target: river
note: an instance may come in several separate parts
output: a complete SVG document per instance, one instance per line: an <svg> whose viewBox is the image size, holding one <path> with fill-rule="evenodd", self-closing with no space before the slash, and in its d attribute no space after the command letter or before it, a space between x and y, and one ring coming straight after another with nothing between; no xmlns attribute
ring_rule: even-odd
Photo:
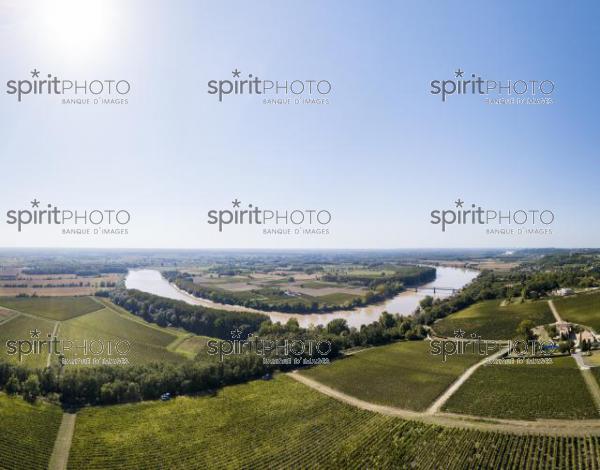
<svg viewBox="0 0 600 470"><path fill-rule="evenodd" d="M231 311L249 311L263 313L269 316L273 322L279 321L285 322L290 318L296 318L302 327L306 327L312 324L325 324L336 318L345 318L349 326L360 327L360 325L370 323L378 319L382 311L407 315L414 312L420 301L427 295L434 295L432 291L428 290L416 292L408 290L399 294L394 297L383 302L351 310L343 310L318 314L293 314L278 312L264 312L239 306L222 304L195 297L179 289L164 279L158 270L148 269L130 270L126 278L125 283L127 288L133 289L176 300L181 300L194 305L199 305ZM451 267L437 267L437 275L435 280L421 287L427 288L440 287L460 288L467 284L478 275L478 271ZM443 297L451 295L450 291L437 291L435 297Z"/></svg>

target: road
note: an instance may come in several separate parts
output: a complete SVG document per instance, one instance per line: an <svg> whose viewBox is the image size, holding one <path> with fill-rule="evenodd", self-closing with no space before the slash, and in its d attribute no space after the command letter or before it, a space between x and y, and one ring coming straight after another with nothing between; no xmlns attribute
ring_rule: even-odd
<svg viewBox="0 0 600 470"><path fill-rule="evenodd" d="M64 413L62 419L56 439L51 457L49 463L48 470L66 470L74 431L75 428L76 414L72 413Z"/></svg>
<svg viewBox="0 0 600 470"><path fill-rule="evenodd" d="M518 434L532 434L554 436L581 436L600 435L600 419L580 420L557 420L553 419L523 420L513 420L440 412L431 413L408 410L390 406L379 405L362 400L334 389L294 371L285 375L321 393L337 400L358 408L385 415L432 424L467 429L474 429L495 432L504 432Z"/></svg>
<svg viewBox="0 0 600 470"><path fill-rule="evenodd" d="M497 359L508 352L508 348L504 348L496 353L485 358L469 368L430 406L427 410L425 414L433 414L439 412L448 400L464 383L478 368L491 361Z"/></svg>
<svg viewBox="0 0 600 470"><path fill-rule="evenodd" d="M556 322L563 322L552 300L548 300L548 303L553 314L556 320Z"/></svg>

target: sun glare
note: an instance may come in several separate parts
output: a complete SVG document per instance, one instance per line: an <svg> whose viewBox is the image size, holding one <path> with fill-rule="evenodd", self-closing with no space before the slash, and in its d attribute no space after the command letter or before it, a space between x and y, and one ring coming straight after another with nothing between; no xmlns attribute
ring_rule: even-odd
<svg viewBox="0 0 600 470"><path fill-rule="evenodd" d="M53 52L74 59L82 60L101 53L110 41L112 32L110 19L112 2L104 0L58 0L50 2L43 2L44 8L40 9L41 19L49 45L53 48Z"/></svg>

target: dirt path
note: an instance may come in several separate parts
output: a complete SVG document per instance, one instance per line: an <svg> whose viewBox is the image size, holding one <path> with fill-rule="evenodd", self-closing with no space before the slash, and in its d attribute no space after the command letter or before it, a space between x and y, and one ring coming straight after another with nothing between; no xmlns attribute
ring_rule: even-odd
<svg viewBox="0 0 600 470"><path fill-rule="evenodd" d="M12 310L4 309L12 312L16 312L7 317L3 318L0 321L0 325L3 325L7 323L20 316L20 313Z"/></svg>
<svg viewBox="0 0 600 470"><path fill-rule="evenodd" d="M494 354L483 359L469 368L439 397L435 401L427 410L426 413L430 415L439 412L448 400L464 383L478 368L487 363L498 358L508 352L508 348L504 348Z"/></svg>
<svg viewBox="0 0 600 470"><path fill-rule="evenodd" d="M391 416L396 416L407 419L417 419L424 414L415 411L407 410L389 406L379 405L373 403L367 402L334 389L314 380L300 374L295 371L286 375L322 393L338 400L359 408L378 413Z"/></svg>
<svg viewBox="0 0 600 470"><path fill-rule="evenodd" d="M552 300L548 300L548 303L553 314L556 320L556 322L563 322Z"/></svg>
<svg viewBox="0 0 600 470"><path fill-rule="evenodd" d="M582 375L590 393L594 401L597 410L600 414L600 388L592 372L589 368L584 369L580 369Z"/></svg>
<svg viewBox="0 0 600 470"><path fill-rule="evenodd" d="M500 419L477 416L448 413L436 413L420 412L370 403L346 394L300 374L295 371L285 375L325 395L361 409L390 416L444 426L498 432L504 432L518 434L531 434L555 436L581 436L600 435L600 419L586 420L561 420L541 419L533 421Z"/></svg>
<svg viewBox="0 0 600 470"><path fill-rule="evenodd" d="M52 339L56 337L57 337L58 331L60 324L60 322L56 320L50 341L54 340ZM50 367L51 362L52 354L50 351L48 354L47 360L46 367Z"/></svg>
<svg viewBox="0 0 600 470"><path fill-rule="evenodd" d="M76 414L72 413L64 413L62 419L48 467L49 470L65 470L67 466L76 420Z"/></svg>

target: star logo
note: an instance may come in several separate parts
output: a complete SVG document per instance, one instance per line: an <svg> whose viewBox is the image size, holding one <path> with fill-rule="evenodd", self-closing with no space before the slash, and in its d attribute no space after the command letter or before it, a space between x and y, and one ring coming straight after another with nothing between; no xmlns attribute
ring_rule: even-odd
<svg viewBox="0 0 600 470"><path fill-rule="evenodd" d="M241 71L240 71L236 68L232 73L233 77L238 78L239 78Z"/></svg>
<svg viewBox="0 0 600 470"><path fill-rule="evenodd" d="M238 328L235 328L230 332L232 339L240 339L242 335L242 330Z"/></svg>
<svg viewBox="0 0 600 470"><path fill-rule="evenodd" d="M457 330L454 330L454 336L457 338L463 338L465 334L465 331L461 329Z"/></svg>
<svg viewBox="0 0 600 470"><path fill-rule="evenodd" d="M236 208L240 207L241 201L240 201L236 198L232 203L233 207Z"/></svg>
<svg viewBox="0 0 600 470"><path fill-rule="evenodd" d="M31 338L39 338L41 333L37 328L33 330L30 330L30 334Z"/></svg>
<svg viewBox="0 0 600 470"><path fill-rule="evenodd" d="M460 77L461 78L463 77L464 71L462 71L459 67L455 72L455 77L458 78Z"/></svg>
<svg viewBox="0 0 600 470"><path fill-rule="evenodd" d="M38 208L40 203L40 201L35 198L34 199L31 203L32 208Z"/></svg>
<svg viewBox="0 0 600 470"><path fill-rule="evenodd" d="M455 201L455 205L458 209L459 207L461 208L463 207L464 201L463 201L459 198Z"/></svg>
<svg viewBox="0 0 600 470"><path fill-rule="evenodd" d="M34 70L30 72L33 79L34 78L38 78L39 76L40 71L38 71L35 67Z"/></svg>

